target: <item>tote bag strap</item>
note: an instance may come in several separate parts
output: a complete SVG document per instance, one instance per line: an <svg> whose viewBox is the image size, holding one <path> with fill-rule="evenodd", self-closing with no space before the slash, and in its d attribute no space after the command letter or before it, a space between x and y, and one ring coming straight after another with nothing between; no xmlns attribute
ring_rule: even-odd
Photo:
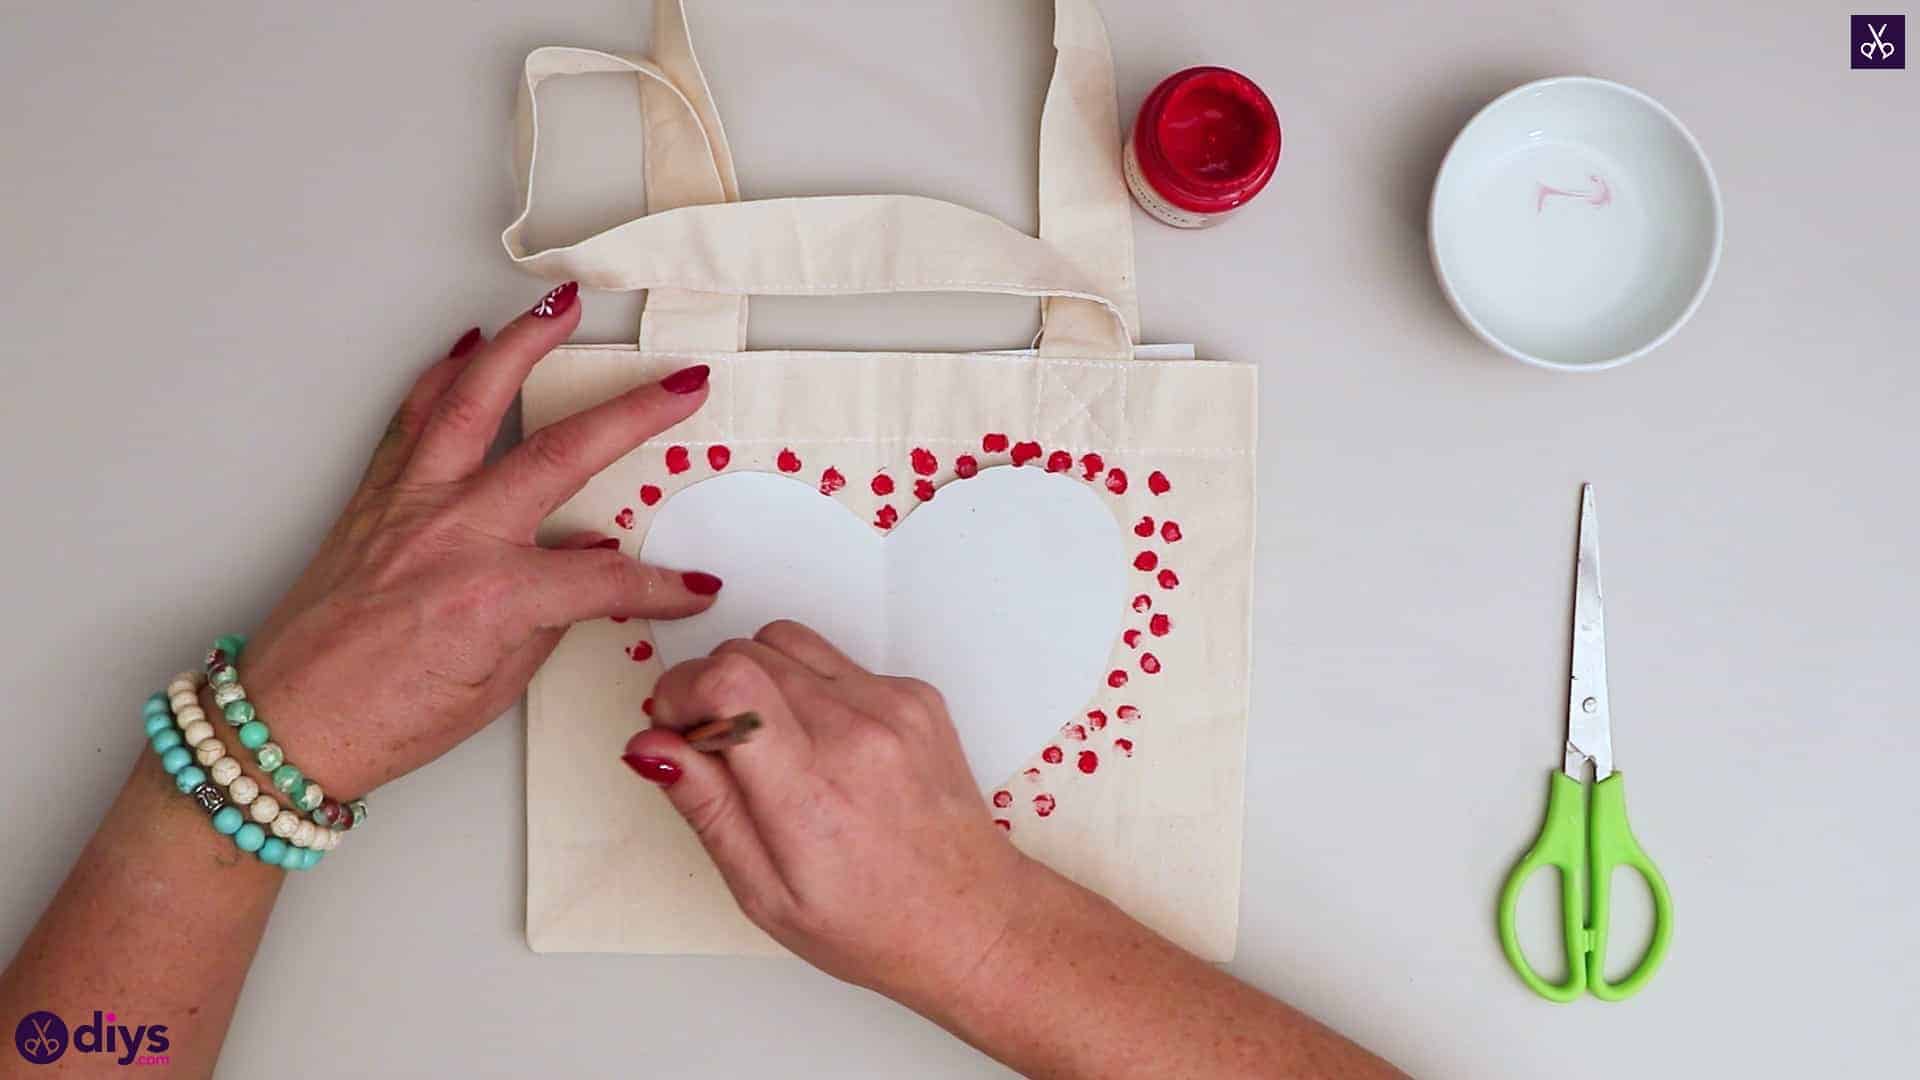
<svg viewBox="0 0 1920 1080"><path fill-rule="evenodd" d="M1069 258L1119 310L1133 343L1142 339L1136 287L1132 205L1122 170L1122 144L1114 66L1107 29L1091 0L1056 0L1053 41L1056 59L1041 118L1039 166L1039 234ZM1043 303L1043 341L1051 333L1067 332L1072 338L1091 334L1083 320L1097 316L1085 305L1055 304ZM1078 325L1062 326L1069 319Z"/></svg>
<svg viewBox="0 0 1920 1080"><path fill-rule="evenodd" d="M1084 321L1088 336L1073 337L1079 321L1057 319L1049 323L1042 354L1130 360L1134 351L1120 309L1050 245L984 214L948 202L915 196L867 195L783 198L686 207L635 219L569 246L514 257L519 266L544 278L574 278L590 288L622 291L668 287L731 295L845 295L914 292L996 293L1083 303L1099 314Z"/></svg>
<svg viewBox="0 0 1920 1080"><path fill-rule="evenodd" d="M643 346L744 349L744 306L732 299L756 293L798 295L928 291L1000 292L1043 298L1042 354L1129 358L1138 333L1129 206L1121 176L1111 60L1104 29L1088 0L1058 0L1055 35L1058 57L1042 121L1040 241L983 214L937 200L902 196L847 196L735 202L731 160L691 49L679 0L658 0L657 48L681 64L679 78L653 62L585 49L542 48L529 55L520 96L517 166L521 210L501 239L517 266L549 278L573 277L600 289L654 289L643 324ZM671 209L622 224L566 247L530 252L522 241L537 153L538 84L554 75L630 71L647 85L649 193L666 192ZM672 320L673 334L658 333L656 319Z"/></svg>
<svg viewBox="0 0 1920 1080"><path fill-rule="evenodd" d="M651 38L654 63L671 84L643 75L639 80L642 111L646 209L649 214L685 206L740 199L730 148L707 81L694 50L682 0L656 0ZM746 342L747 298L658 287L648 292L639 335L640 348L650 351L739 351Z"/></svg>
<svg viewBox="0 0 1920 1080"><path fill-rule="evenodd" d="M538 148L538 86L549 78L586 74L634 74L641 81L645 150L647 207L653 211L738 200L738 192L731 157L701 71L691 53L678 3L658 5L656 30L663 64L677 65L679 78L652 61L593 50L555 47L536 49L526 59L518 106L515 164L520 213L502 237L517 262L524 249L521 237L531 208L530 195ZM746 298L661 287L650 292L640 343L644 349L694 351L736 351L745 345Z"/></svg>

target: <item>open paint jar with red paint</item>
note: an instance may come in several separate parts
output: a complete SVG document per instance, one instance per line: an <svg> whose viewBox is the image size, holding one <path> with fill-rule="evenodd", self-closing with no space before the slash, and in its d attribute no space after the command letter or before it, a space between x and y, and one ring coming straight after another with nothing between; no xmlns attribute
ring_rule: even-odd
<svg viewBox="0 0 1920 1080"><path fill-rule="evenodd" d="M1124 167L1127 184L1137 202L1156 219L1179 228L1199 228L1214 224L1255 197L1273 176L1281 150L1281 128L1272 103L1253 81L1229 69L1207 66L1180 71L1160 83L1145 100L1126 145Z"/></svg>

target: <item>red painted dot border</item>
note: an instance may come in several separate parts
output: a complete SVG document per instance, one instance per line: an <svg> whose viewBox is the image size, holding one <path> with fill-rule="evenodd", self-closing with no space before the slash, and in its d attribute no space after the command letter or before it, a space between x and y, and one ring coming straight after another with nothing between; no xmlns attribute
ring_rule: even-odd
<svg viewBox="0 0 1920 1080"><path fill-rule="evenodd" d="M1166 670L1162 657L1147 646L1171 635L1177 623L1164 605L1182 585L1177 570L1169 564L1170 548L1186 539L1182 525L1171 517L1143 513L1131 524L1131 535L1140 541L1130 556L1130 571L1141 579L1128 608L1135 617L1124 628L1099 701L1081 718L1062 725L1058 742L1045 747L1015 781L1043 789L1017 800L1008 788L990 794L994 825L1011 832L1016 815L1044 821L1060 808L1060 796L1048 777L1057 773L1058 782L1102 775L1103 766L1133 758L1142 711L1124 697L1135 679L1157 677ZM1000 432L983 433L977 449L954 453L949 462L925 446L910 447L904 462L882 466L867 477L864 489L874 499L871 527L890 532L915 505L933 500L943 483L974 478L981 469L1007 463L1074 477L1114 496L1125 496L1138 483L1124 467L1108 465L1106 456L1096 451L1075 452ZM846 474L830 461L815 467L793 447L781 447L772 462L779 473L814 482L823 495L844 500L860 498ZM666 475L690 482L731 467L734 451L724 443L712 443L698 457L683 443L664 447L660 461ZM648 483L635 492L638 506L621 506L611 517L616 530L634 532L640 514L657 508L667 495L660 485ZM1149 469L1143 482L1150 497L1166 496L1175 489L1171 478L1161 469ZM622 646L627 657L635 663L653 663L656 653L651 642L643 640ZM651 716L652 698L642 708Z"/></svg>

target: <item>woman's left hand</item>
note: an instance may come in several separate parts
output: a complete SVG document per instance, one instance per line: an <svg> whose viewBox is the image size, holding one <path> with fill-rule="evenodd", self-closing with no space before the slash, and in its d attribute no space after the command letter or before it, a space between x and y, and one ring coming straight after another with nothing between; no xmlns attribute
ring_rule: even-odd
<svg viewBox="0 0 1920 1080"><path fill-rule="evenodd" d="M238 667L249 696L290 758L328 791L350 798L429 762L481 728L511 705L572 622L605 617L674 618L708 608L721 583L711 575L646 567L597 533L569 537L551 550L536 545L540 522L608 464L695 412L706 401L706 367L688 368L544 428L489 466L483 459L525 378L536 363L571 334L579 320L577 291L569 282L487 341L472 330L415 383L374 454L363 481L305 572L250 642Z"/></svg>

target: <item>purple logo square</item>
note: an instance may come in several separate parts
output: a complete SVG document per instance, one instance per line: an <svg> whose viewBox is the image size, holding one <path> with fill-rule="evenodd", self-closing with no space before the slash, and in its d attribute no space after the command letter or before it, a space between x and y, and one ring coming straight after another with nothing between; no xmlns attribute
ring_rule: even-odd
<svg viewBox="0 0 1920 1080"><path fill-rule="evenodd" d="M1856 69L1905 69L1904 15L1856 15L1851 16L1851 68Z"/></svg>

